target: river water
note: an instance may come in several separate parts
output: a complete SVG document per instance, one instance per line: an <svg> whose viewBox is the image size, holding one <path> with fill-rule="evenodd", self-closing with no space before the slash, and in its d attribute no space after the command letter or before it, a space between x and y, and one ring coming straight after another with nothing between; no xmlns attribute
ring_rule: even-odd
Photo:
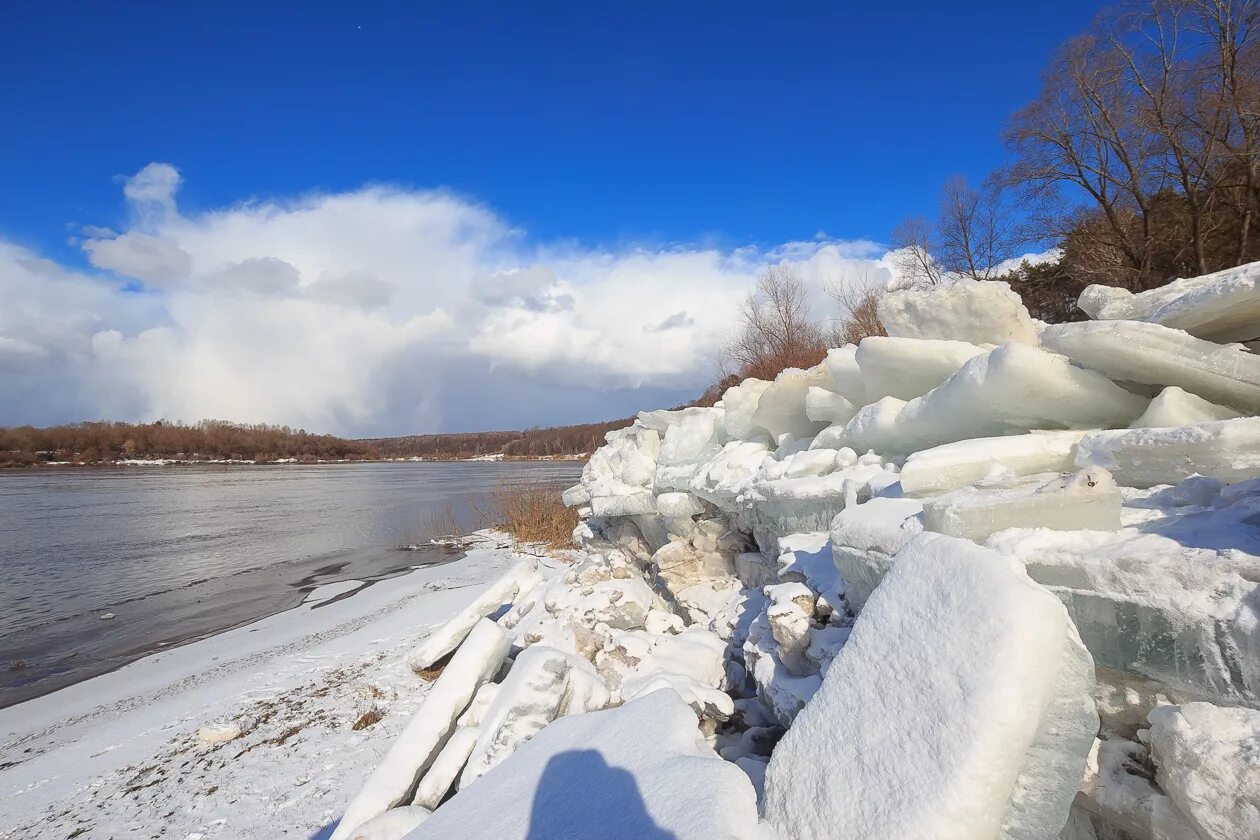
<svg viewBox="0 0 1260 840"><path fill-rule="evenodd" d="M495 487L519 483L572 484L580 473L580 462L424 462L416 463L200 467L142 467L0 472L0 708L115 668L157 649L201 638L296 605L317 585L356 579L366 586L425 564L459 561L457 550L399 551L398 546L429 534L448 509L469 524L471 504L484 500Z"/></svg>

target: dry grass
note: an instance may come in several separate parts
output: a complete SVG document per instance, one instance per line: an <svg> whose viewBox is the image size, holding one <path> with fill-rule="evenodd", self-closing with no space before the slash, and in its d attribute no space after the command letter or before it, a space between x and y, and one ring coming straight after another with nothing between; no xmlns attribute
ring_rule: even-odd
<svg viewBox="0 0 1260 840"><path fill-rule="evenodd" d="M370 727L380 721L383 717L380 711L376 707L372 707L361 715L352 726L352 731L359 731Z"/></svg>
<svg viewBox="0 0 1260 840"><path fill-rule="evenodd" d="M496 526L514 536L518 541L543 543L551 548L572 548L572 533L578 522L576 511L564 506L561 499L563 486L544 483L526 484L501 486L492 492L491 499L498 516Z"/></svg>

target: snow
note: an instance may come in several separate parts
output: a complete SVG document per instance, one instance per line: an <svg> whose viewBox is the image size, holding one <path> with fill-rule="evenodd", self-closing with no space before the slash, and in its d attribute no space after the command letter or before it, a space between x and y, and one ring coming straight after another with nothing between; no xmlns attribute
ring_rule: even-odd
<svg viewBox="0 0 1260 840"><path fill-rule="evenodd" d="M1163 484L1176 484L1195 474L1232 483L1260 477L1260 417L1247 417L1167 428L1149 428L1094 432L1081 437L1074 457L1077 466L1083 468L1098 466L1108 469L1120 484L1127 487L1148 488Z"/></svg>
<svg viewBox="0 0 1260 840"><path fill-rule="evenodd" d="M1050 325L1042 332L1042 341L1045 346L1069 357L1075 362L1113 379L1162 386L1174 385L1212 402L1249 411L1260 411L1260 356L1250 353L1240 345L1222 345L1196 338L1185 332L1156 324L1133 321L1098 321Z"/></svg>
<svg viewBox="0 0 1260 840"><path fill-rule="evenodd" d="M1158 768L1157 780L1177 808L1203 837L1213 840L1253 840L1260 835L1260 711L1238 708L1224 708L1201 702L1179 706L1164 706L1150 712L1151 729L1149 735L1152 757Z"/></svg>
<svg viewBox="0 0 1260 840"><path fill-rule="evenodd" d="M469 840L531 840L535 838L601 838L611 840L758 840L765 837L759 825L754 788L743 770L722 760L702 741L693 710L673 692L667 689L653 692L615 709L564 718L550 725L501 764L447 802L406 838L413 840L460 837Z"/></svg>
<svg viewBox="0 0 1260 840"><path fill-rule="evenodd" d="M1034 432L1028 434L969 439L921 450L911 454L900 471L900 484L904 494L929 495L955 489L994 475L1026 475L1050 472L1066 472L1074 469L1073 457L1076 444L1086 432L1080 431Z"/></svg>
<svg viewBox="0 0 1260 840"><path fill-rule="evenodd" d="M939 385L970 359L991 349L960 341L935 340L874 336L862 340L856 353L856 361L859 367L866 399L873 402L887 395L907 401L923 395Z"/></svg>
<svg viewBox="0 0 1260 840"><path fill-rule="evenodd" d="M1260 335L1260 267L1253 263L1194 278L1176 280L1161 287L1137 294L1122 289L1094 285L1087 287L1080 297L1079 307L1096 320L1129 319L1147 321L1186 331L1200 338L1221 342L1253 341Z"/></svg>
<svg viewBox="0 0 1260 840"><path fill-rule="evenodd" d="M474 626L429 691L423 703L347 807L330 840L343 840L350 837L354 829L394 807L408 803L420 778L447 741L458 717L468 705L477 689L498 671L509 649L509 637L499 626L482 617Z"/></svg>
<svg viewBox="0 0 1260 840"><path fill-rule="evenodd" d="M432 810L439 806L446 795L452 788L477 743L479 732L476 728L464 726L461 717L460 725L448 740L422 777L413 800L413 804ZM496 685L491 682L485 685Z"/></svg>
<svg viewBox="0 0 1260 840"><path fill-rule="evenodd" d="M444 566L425 567L315 608L309 603L206 639L156 653L118 670L0 711L0 792L0 838L65 838L78 830L81 840L137 835L200 836L207 840L327 839L327 830L432 687L404 665L407 652L419 639L457 613L520 558L509 551L475 546L464 559ZM218 746L202 745L195 735L199 727L241 723L242 737ZM377 724L357 730L351 728L363 713L374 708L384 716Z"/></svg>
<svg viewBox="0 0 1260 840"><path fill-rule="evenodd" d="M1049 838L1061 827L1079 783L1098 723L1092 700L1093 666L1059 601L1027 578L1018 563L965 541L925 533L909 543L870 600L814 699L805 707L774 751L766 774L765 815L784 838L924 838L979 840L987 838Z"/></svg>
<svg viewBox="0 0 1260 840"><path fill-rule="evenodd" d="M923 523L926 530L982 542L993 533L1004 529L1036 527L1057 530L1088 530L1111 531L1121 528L1121 493L1112 476L1103 468L1096 467L1063 476L1036 476L987 482L960 489L925 502Z"/></svg>
<svg viewBox="0 0 1260 840"><path fill-rule="evenodd" d="M391 809L359 826L350 836L348 840L402 840L409 832L422 823L430 816L431 810L418 806L403 806Z"/></svg>
<svg viewBox="0 0 1260 840"><path fill-rule="evenodd" d="M924 339L956 340L979 344L1003 344L1009 341L1037 345L1037 331L1029 314L1018 295L1005 282L989 282L979 283L961 282L956 284L937 286L927 290L910 290L891 292L880 297L877 313L889 336Z"/></svg>

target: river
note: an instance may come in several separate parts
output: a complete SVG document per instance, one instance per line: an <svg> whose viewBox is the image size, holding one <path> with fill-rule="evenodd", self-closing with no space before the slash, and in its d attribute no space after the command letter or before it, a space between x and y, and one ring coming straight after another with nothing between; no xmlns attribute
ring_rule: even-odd
<svg viewBox="0 0 1260 840"><path fill-rule="evenodd" d="M398 546L429 534L448 509L467 523L471 503L485 499L496 486L520 483L574 484L580 462L412 462L392 463L203 467L181 466L0 472L0 709L118 667L155 650L204 637L297 605L315 586L353 579L367 586L425 564L459 561L457 550L399 551Z"/></svg>

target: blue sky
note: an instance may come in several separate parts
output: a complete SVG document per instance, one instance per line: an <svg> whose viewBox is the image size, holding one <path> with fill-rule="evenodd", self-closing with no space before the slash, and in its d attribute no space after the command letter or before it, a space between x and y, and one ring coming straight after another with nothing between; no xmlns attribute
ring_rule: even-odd
<svg viewBox="0 0 1260 840"><path fill-rule="evenodd" d="M760 270L788 263L808 282L816 317L836 317L827 287L890 281L897 271L882 247L899 218L932 211L941 182L954 173L980 179L1002 160L1000 132L1006 116L1032 97L1055 46L1087 25L1095 4L928 3L819 5L470 3L243 4L14 2L0 6L0 394L0 425L103 419L217 419L279 423L354 436L509 428L615 418L691 399L715 379L716 362Z"/></svg>
<svg viewBox="0 0 1260 840"><path fill-rule="evenodd" d="M901 215L930 211L938 184L953 171L981 178L1002 155L998 133L1007 114L1031 97L1052 47L1086 24L1097 3L932 2L803 4L381 3L63 3L19 1L5 4L0 27L0 113L7 115L0 175L6 199L0 210L0 230L21 241L57 248L68 223L120 224L115 175L130 174L152 160L172 161L184 171L183 205L197 210L256 196L354 188L368 181L448 187L482 201L540 239L778 242L827 234L883 241Z"/></svg>

